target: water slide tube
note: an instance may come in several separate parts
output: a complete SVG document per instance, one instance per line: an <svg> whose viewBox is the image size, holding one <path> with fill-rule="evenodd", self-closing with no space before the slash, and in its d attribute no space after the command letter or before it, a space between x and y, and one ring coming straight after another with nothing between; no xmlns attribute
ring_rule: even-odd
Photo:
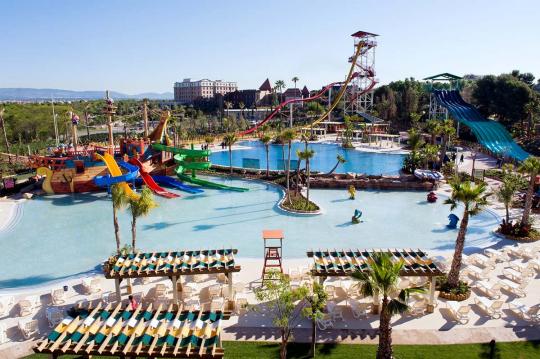
<svg viewBox="0 0 540 359"><path fill-rule="evenodd" d="M173 178L168 176L156 175L152 175L152 177L158 184L178 189L179 190L192 194L203 193L204 191L200 188L192 186L186 185L178 181Z"/></svg>
<svg viewBox="0 0 540 359"><path fill-rule="evenodd" d="M210 150L200 150L179 148L155 143L151 146L156 150L169 152L175 154L174 159L178 166L175 170L176 175L180 180L201 186L215 189L236 191L241 192L248 191L248 188L234 187L225 185L204 180L196 177L196 170L206 170L210 168L211 163L205 159L210 156L211 152ZM185 171L191 171L191 175L186 175Z"/></svg>
<svg viewBox="0 0 540 359"><path fill-rule="evenodd" d="M127 196L136 199L139 197L126 182L129 181L133 181L137 177L139 170L137 167L125 162L121 161L120 165L129 172L125 174L121 172L119 165L114 158L109 153L105 153L103 156L96 153L96 156L105 163L109 171L109 175L94 177L94 183L98 186L110 186L113 184L119 184L122 188Z"/></svg>
<svg viewBox="0 0 540 359"><path fill-rule="evenodd" d="M163 197L168 198L175 198L180 197L179 195L168 191L159 186L150 175L149 173L144 170L143 165L139 160L135 158L131 158L129 162L130 164L134 165L139 169L139 173L146 186L152 190L156 194Z"/></svg>

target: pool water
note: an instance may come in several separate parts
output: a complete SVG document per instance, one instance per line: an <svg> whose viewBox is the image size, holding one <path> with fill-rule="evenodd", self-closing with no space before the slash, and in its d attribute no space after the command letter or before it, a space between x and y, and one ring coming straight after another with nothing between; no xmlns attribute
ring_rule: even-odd
<svg viewBox="0 0 540 359"><path fill-rule="evenodd" d="M250 191L243 193L205 189L205 193L194 195L180 193L182 198L168 199L156 197L160 206L138 221L138 247L145 251L153 251L233 247L239 250L239 257L263 258L262 229L284 229L285 236L283 253L286 258L304 258L307 250L322 248L374 248L399 247L445 250L452 250L457 232L445 227L450 209L439 200L436 204L427 204L424 192L358 191L356 200L349 200L346 190L311 190L311 198L324 209L323 215L306 217L287 215L276 206L283 193L278 188L261 182L212 178L212 180L234 186L248 187ZM0 259L2 266L0 273L0 288L11 288L43 283L64 278L99 268L100 263L115 251L115 243L110 199L103 193L78 195L60 195L41 197L24 202L18 222L0 234ZM498 219L488 211L471 218L467 239L468 247L486 247L497 241L489 232L497 225ZM120 212L121 235L123 243L129 243L131 239L129 212ZM355 208L363 210L362 223L353 226L350 221ZM461 208L454 211L461 218Z"/></svg>
<svg viewBox="0 0 540 359"><path fill-rule="evenodd" d="M353 149L345 149L341 146L337 144L321 143L311 143L307 146L314 150L315 154L311 161L311 169L315 171L328 172L334 167L337 161L336 158L338 154L344 157L347 162L339 165L335 172L338 173L345 173L349 172L362 173L370 175L394 175L398 174L402 166L405 155L401 154L376 153L364 152ZM232 152L232 165L236 167L244 167L244 159L249 159L258 160L258 167L261 169L266 169L266 150L264 145L259 141L241 141L238 145L250 147L246 149L237 149ZM283 169L282 161L283 163L282 148L285 152L285 161L287 160L288 152L288 146L274 145L269 145L269 162L271 170ZM229 166L229 151L213 152L210 157L211 163ZM296 150L303 150L305 147L304 143L298 142L293 142L291 150L291 160L297 160ZM295 170L294 164L290 166Z"/></svg>

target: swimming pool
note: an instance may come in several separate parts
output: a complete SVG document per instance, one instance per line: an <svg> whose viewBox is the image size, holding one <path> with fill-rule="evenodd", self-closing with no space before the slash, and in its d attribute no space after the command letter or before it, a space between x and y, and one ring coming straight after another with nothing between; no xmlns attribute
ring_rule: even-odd
<svg viewBox="0 0 540 359"><path fill-rule="evenodd" d="M449 206L441 203L427 204L424 192L358 191L356 201L349 200L346 190L311 190L312 197L325 211L321 216L301 217L286 214L275 205L283 193L276 187L260 182L212 178L212 180L230 185L247 187L251 190L243 193L205 189L205 193L194 195L180 193L183 197L176 199L156 198L160 205L148 216L138 220L138 247L142 250L171 250L233 247L239 250L239 257L262 258L262 246L261 233L263 229L282 228L285 234L283 254L287 258L303 258L307 249L328 248L374 248L399 247L445 250L452 250L457 232L446 228ZM39 284L68 277L98 268L101 262L114 252L115 247L110 200L104 193L40 197L22 203L22 214L16 216L18 223L10 225L7 231L0 232L0 259L2 266L0 273L0 288L11 288ZM498 241L489 233L498 223L498 218L487 211L471 219L467 240L468 247L486 247ZM128 243L131 237L128 212L124 211L120 215L122 242ZM349 221L356 207L363 211L362 223L353 226ZM454 212L461 218L461 208Z"/></svg>
<svg viewBox="0 0 540 359"><path fill-rule="evenodd" d="M315 151L315 155L311 161L311 169L315 171L328 172L335 166L338 153L346 159L345 163L338 166L335 173L344 173L349 172L362 173L370 175L393 175L398 174L402 166L405 155L401 154L376 153L364 152L353 149L345 149L341 146L337 144L325 143L310 143L309 147ZM251 160L255 160L252 164L261 169L266 169L266 153L265 146L259 141L242 141L237 144L249 147L248 149L238 149L233 151L232 162L233 166L238 167L249 167L244 165L244 159ZM282 149L284 146L285 152L285 161L287 157L288 146L274 145L269 145L269 157L270 169L274 170L283 169L282 162ZM210 159L212 163L229 166L229 155L228 151L211 153ZM291 155L291 159L297 160L296 150L304 150L304 143L298 142L294 142L292 146ZM295 165L291 163L291 168L296 169Z"/></svg>

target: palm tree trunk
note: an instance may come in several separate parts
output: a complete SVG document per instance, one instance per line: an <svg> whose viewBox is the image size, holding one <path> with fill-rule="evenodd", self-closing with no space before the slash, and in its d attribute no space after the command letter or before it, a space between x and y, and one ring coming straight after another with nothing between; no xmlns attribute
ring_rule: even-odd
<svg viewBox="0 0 540 359"><path fill-rule="evenodd" d="M0 118L0 123L2 126L4 139L5 143L6 151L9 155L10 152L10 148L7 136L7 134L4 121L3 118Z"/></svg>
<svg viewBox="0 0 540 359"><path fill-rule="evenodd" d="M465 208L456 241L455 250L453 257L451 268L450 272L449 272L447 281L450 287L457 287L459 283L459 277L465 240L469 218L468 208Z"/></svg>
<svg viewBox="0 0 540 359"><path fill-rule="evenodd" d="M280 355L280 359L287 359L287 353L288 335L286 334L286 330L282 329L281 330L281 336Z"/></svg>
<svg viewBox="0 0 540 359"><path fill-rule="evenodd" d="M229 158L230 170L230 174L234 173L233 172L232 167L232 149L230 145L229 148Z"/></svg>
<svg viewBox="0 0 540 359"><path fill-rule="evenodd" d="M116 242L117 254L120 254L120 248L121 244L120 237L120 232L118 220L117 215L117 211L116 207L113 206L113 218L114 226L115 238Z"/></svg>
<svg viewBox="0 0 540 359"><path fill-rule="evenodd" d="M266 151L266 176L268 179L269 175L269 146L267 145L265 145Z"/></svg>
<svg viewBox="0 0 540 359"><path fill-rule="evenodd" d="M136 216L132 215L132 221L131 225L132 235L132 253L135 254L136 252L136 220L137 222Z"/></svg>
<svg viewBox="0 0 540 359"><path fill-rule="evenodd" d="M505 214L506 219L506 223L508 224L510 220L509 217L509 204L505 204L505 210L506 216Z"/></svg>
<svg viewBox="0 0 540 359"><path fill-rule="evenodd" d="M287 164L286 175L286 179L287 193L289 192L290 184L289 182L290 178L290 170L291 152L291 141L289 141L288 144L288 153Z"/></svg>
<svg viewBox="0 0 540 359"><path fill-rule="evenodd" d="M378 359L393 359L392 343L391 332L390 320L391 318L389 314L387 309L388 303L388 297L385 295L382 301L382 305L380 315L379 338L379 343L377 352L376 357Z"/></svg>
<svg viewBox="0 0 540 359"><path fill-rule="evenodd" d="M521 223L526 225L529 224L529 219L532 206L533 195L534 191L535 180L536 176L535 173L531 173L530 178L531 176L530 180L525 199L525 204L523 212L522 217Z"/></svg>
<svg viewBox="0 0 540 359"><path fill-rule="evenodd" d="M335 165L331 170L331 171L328 172L327 175L330 175L336 170L340 163L340 161L338 161Z"/></svg>
<svg viewBox="0 0 540 359"><path fill-rule="evenodd" d="M308 355L308 356L313 357L315 357L316 343L317 339L316 334L316 320L313 319L312 322L312 339L310 351Z"/></svg>
<svg viewBox="0 0 540 359"><path fill-rule="evenodd" d="M306 195L308 203L309 203L310 187L310 163L309 159L310 158L306 159L306 163L307 181L307 190Z"/></svg>

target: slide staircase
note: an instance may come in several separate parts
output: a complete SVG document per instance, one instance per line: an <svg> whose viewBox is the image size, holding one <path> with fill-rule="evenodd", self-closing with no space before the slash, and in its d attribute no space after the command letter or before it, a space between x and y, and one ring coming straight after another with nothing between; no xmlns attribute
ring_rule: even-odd
<svg viewBox="0 0 540 359"><path fill-rule="evenodd" d="M518 145L511 136L509 132L497 121L487 119L482 116L477 109L470 104L465 102L457 90L435 90L434 94L439 104L447 109L454 119L470 128L475 135L479 143L488 150L497 155L510 157L518 161L523 161L530 155Z"/></svg>

